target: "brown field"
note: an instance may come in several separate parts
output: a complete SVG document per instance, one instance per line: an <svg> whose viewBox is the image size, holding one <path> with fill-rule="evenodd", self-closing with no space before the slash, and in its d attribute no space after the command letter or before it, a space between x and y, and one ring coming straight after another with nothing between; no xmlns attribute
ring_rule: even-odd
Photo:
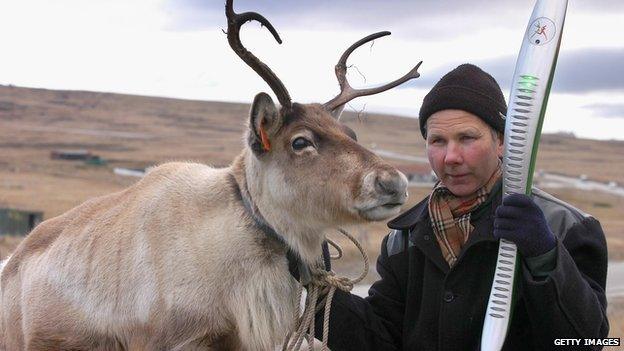
<svg viewBox="0 0 624 351"><path fill-rule="evenodd" d="M75 91L57 91L0 86L0 208L7 207L43 211L45 219L58 215L90 198L120 190L135 182L137 178L113 175L113 167L142 168L173 160L190 160L217 166L226 166L242 148L242 135L249 108L246 104L182 100ZM593 180L623 184L624 142L585 140L562 135L543 135L536 169L577 177L583 173ZM342 119L354 129L363 145L415 156L425 156L424 147L416 119L365 113L359 117L347 112ZM607 236L610 260L624 260L624 198L604 193L565 189L545 189L554 195L599 218ZM56 149L86 149L106 159L108 163L102 166L87 165L79 161L50 160L50 152ZM381 239L387 232L384 223L377 223L354 229L374 262ZM624 301L610 301L609 312L613 336L624 336ZM355 277L361 268L355 248L344 242L347 255L337 269ZM0 237L0 257L4 257L19 243L19 238ZM410 188L410 204L418 202L429 190L422 188ZM388 160L398 165L407 162ZM366 280L375 279L372 272Z"/></svg>

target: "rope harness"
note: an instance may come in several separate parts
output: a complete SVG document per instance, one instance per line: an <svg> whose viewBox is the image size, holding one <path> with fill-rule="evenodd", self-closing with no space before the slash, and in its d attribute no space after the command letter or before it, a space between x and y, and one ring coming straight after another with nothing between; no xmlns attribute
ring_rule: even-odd
<svg viewBox="0 0 624 351"><path fill-rule="evenodd" d="M322 351L328 351L328 346L329 320L331 308L331 303L336 289L348 292L352 290L354 285L362 281L368 273L369 267L369 259L361 245L354 237L343 229L339 229L340 232L352 241L359 250L364 260L364 270L358 278L352 280L347 277L337 276L335 272L326 270L323 264L319 262L316 266L312 268L312 280L306 287L308 292L306 298L305 307L303 313L301 311L301 304L299 303L297 308L295 330L288 335L282 347L282 351L296 351L301 350L304 338L306 340L310 351L314 351L315 319L315 315L322 308L324 308L323 324ZM333 259L339 259L342 255L342 251L336 243L328 239L328 243L332 245L338 252L337 257L330 257ZM298 289L297 301L301 301L304 286L300 285ZM319 302L318 299L322 296L324 296Z"/></svg>

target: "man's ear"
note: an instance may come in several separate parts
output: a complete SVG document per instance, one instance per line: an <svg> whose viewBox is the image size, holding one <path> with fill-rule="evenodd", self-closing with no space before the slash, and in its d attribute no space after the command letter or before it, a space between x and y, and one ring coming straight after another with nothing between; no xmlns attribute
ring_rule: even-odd
<svg viewBox="0 0 624 351"><path fill-rule="evenodd" d="M249 141L259 143L263 151L270 151L271 147L271 140L275 135L281 126L282 121L277 110L276 106L271 98L268 94L262 92L256 95L252 104L250 115L250 123L249 121L250 135L256 140L251 140Z"/></svg>

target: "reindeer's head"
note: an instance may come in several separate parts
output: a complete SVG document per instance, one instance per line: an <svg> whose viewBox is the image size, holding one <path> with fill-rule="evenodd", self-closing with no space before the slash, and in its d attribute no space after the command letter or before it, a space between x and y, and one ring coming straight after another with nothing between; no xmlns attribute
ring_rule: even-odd
<svg viewBox="0 0 624 351"><path fill-rule="evenodd" d="M242 24L251 20L257 20L271 32L277 41L282 43L273 26L261 15L251 12L238 14L234 13L231 0L226 1L226 13L228 20L228 41L235 52L268 83L278 98L281 107L276 106L268 94L261 93L256 96L251 107L247 144L250 150L247 163L247 182L263 215L273 225L286 229L312 229L316 231L340 225L365 221L386 219L397 214L407 197L407 180L405 176L359 144L353 131L338 121L345 104L355 97L374 94L391 88L419 75L417 71L420 63L406 75L397 80L377 88L356 90L351 88L346 78L346 59L355 49L365 43L391 33L382 32L371 35L355 43L345 51L335 68L341 91L339 95L325 104L302 104L292 103L287 90L271 69L243 47L238 33Z"/></svg>

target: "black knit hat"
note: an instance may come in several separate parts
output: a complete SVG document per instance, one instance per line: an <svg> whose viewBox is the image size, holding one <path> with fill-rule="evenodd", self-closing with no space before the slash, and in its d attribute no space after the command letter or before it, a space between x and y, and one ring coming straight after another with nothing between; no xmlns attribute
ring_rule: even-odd
<svg viewBox="0 0 624 351"><path fill-rule="evenodd" d="M426 121L433 113L447 109L457 109L469 112L479 117L498 132L504 133L505 125L505 116L507 112L507 106L502 92L499 85L493 77L475 65L469 64L462 64L442 77L425 97L421 106L419 114L419 122L422 135L426 138Z"/></svg>

